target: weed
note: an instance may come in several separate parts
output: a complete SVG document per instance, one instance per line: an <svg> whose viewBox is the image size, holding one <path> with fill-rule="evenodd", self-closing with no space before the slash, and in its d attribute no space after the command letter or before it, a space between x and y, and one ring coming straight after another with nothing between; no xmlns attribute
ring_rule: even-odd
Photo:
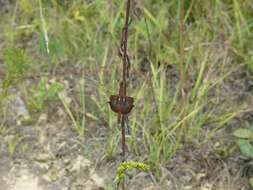
<svg viewBox="0 0 253 190"><path fill-rule="evenodd" d="M235 131L234 132L233 134L236 138L237 136L237 142L240 149L243 155L244 154L245 156L252 157L253 159L253 145L252 147L251 143L253 139L253 133L252 129L240 128Z"/></svg>
<svg viewBox="0 0 253 190"><path fill-rule="evenodd" d="M116 157L118 148L117 150L118 145L120 138L119 140L119 133L118 129L116 133L118 134L112 134L112 135L108 137L106 148L106 158L109 160L114 160Z"/></svg>
<svg viewBox="0 0 253 190"><path fill-rule="evenodd" d="M42 111L46 104L50 103L48 102L53 102L57 100L58 99L58 95L63 89L63 85L58 82L51 80L52 81L48 81L48 79L44 78L42 78L37 85L31 88L29 92L28 100L27 101L30 108L32 110L37 111L35 112Z"/></svg>
<svg viewBox="0 0 253 190"><path fill-rule="evenodd" d="M3 94L7 95L8 90L10 87L11 86L15 86L19 81L23 81L22 80L28 72L29 66L30 61L28 56L25 52L24 50L17 48L6 48L3 53L3 57L5 65L5 75L4 79L2 83Z"/></svg>
<svg viewBox="0 0 253 190"><path fill-rule="evenodd" d="M126 171L129 170L137 169L142 171L147 172L150 170L150 167L146 164L138 162L131 161L129 162L125 162L121 163L117 169L117 173L116 178L117 185L124 183L126 174Z"/></svg>
<svg viewBox="0 0 253 190"><path fill-rule="evenodd" d="M237 143L239 147L242 154L248 157L253 158L253 148L252 144L253 138L253 132L252 128L240 128L236 130L235 130L233 134L237 139ZM252 188L253 186L253 176L249 176L250 177L249 181Z"/></svg>
<svg viewBox="0 0 253 190"><path fill-rule="evenodd" d="M17 148L17 146L23 138L19 136L15 136L11 138L10 138L8 142L8 151L11 157L13 156Z"/></svg>

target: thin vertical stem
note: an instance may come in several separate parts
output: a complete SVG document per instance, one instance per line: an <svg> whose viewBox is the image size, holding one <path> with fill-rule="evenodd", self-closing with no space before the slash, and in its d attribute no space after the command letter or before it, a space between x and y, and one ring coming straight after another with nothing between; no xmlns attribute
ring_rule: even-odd
<svg viewBox="0 0 253 190"><path fill-rule="evenodd" d="M186 81L186 72L184 62L184 10L184 0L179 0L179 49L180 61L179 65L180 69L180 79L181 97L181 106L180 104L182 111L182 118L184 118L186 113L187 105L187 100ZM184 132L184 127L181 127L180 129L178 138L181 139ZM185 125L185 122L183 122L182 125L183 126Z"/></svg>
<svg viewBox="0 0 253 190"><path fill-rule="evenodd" d="M125 116L123 115L121 115L121 127L122 141L122 161L125 161L126 148L125 135Z"/></svg>
<svg viewBox="0 0 253 190"><path fill-rule="evenodd" d="M125 16L125 25L123 29L123 35L122 39L123 39L121 43L122 43L121 46L123 49L123 82L126 82L126 78L128 73L127 68L129 59L127 53L127 47L128 43L127 45L128 39L128 31L129 19L130 13L131 1L129 0L127 0L127 4Z"/></svg>
<svg viewBox="0 0 253 190"><path fill-rule="evenodd" d="M179 0L179 46L180 62L180 74L181 86L182 94L184 97L185 80L186 80L185 77L184 59L184 43L183 39L184 29L184 0Z"/></svg>
<svg viewBox="0 0 253 190"><path fill-rule="evenodd" d="M122 57L123 65L123 71L122 81L120 84L119 96L125 97L127 93L126 89L127 87L127 79L129 72L130 63L129 58L127 52L128 35L128 31L129 19L130 14L131 0L127 0L126 10L125 17L125 23L122 34L121 43L121 52L123 53ZM126 116L122 114L121 114L120 118L121 120L121 124L122 142L122 152L123 162L125 159L126 148L125 135L125 130Z"/></svg>

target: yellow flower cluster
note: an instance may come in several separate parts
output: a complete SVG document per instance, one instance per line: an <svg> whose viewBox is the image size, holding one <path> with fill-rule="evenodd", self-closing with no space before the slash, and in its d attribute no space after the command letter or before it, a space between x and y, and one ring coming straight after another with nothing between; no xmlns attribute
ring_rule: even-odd
<svg viewBox="0 0 253 190"><path fill-rule="evenodd" d="M126 170L128 170L137 169L142 171L147 172L150 170L150 166L146 164L138 162L132 161L128 162L125 162L121 163L117 170L116 180L117 184L119 184L123 182L125 178L125 174Z"/></svg>

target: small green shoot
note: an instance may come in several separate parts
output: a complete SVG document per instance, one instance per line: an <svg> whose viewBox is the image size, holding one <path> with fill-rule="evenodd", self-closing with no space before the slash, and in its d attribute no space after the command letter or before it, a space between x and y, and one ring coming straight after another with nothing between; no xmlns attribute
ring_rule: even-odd
<svg viewBox="0 0 253 190"><path fill-rule="evenodd" d="M237 136L237 143L239 147L242 154L249 157L253 158L253 145L251 144L253 141L253 131L249 129L244 128L240 128L235 131L234 132L233 134L236 138Z"/></svg>
<svg viewBox="0 0 253 190"><path fill-rule="evenodd" d="M22 137L16 136L12 137L12 138L8 140L8 151L11 157L13 156L17 148L17 146L22 139Z"/></svg>
<svg viewBox="0 0 253 190"><path fill-rule="evenodd" d="M45 78L42 78L37 86L35 86L30 90L31 94L28 99L30 107L35 110L38 111L44 110L43 109L46 103L55 101L58 99L58 95L63 89L63 85L60 83L55 81L51 82L47 82L49 81Z"/></svg>

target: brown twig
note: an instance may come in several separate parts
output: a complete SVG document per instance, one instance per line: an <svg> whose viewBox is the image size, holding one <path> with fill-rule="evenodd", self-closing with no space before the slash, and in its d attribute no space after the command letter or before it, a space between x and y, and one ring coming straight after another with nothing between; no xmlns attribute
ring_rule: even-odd
<svg viewBox="0 0 253 190"><path fill-rule="evenodd" d="M128 31L130 12L131 4L131 0L127 0L126 10L125 17L125 24L122 31L121 42L119 50L119 55L122 60L123 64L122 77L122 81L120 82L120 86L119 90L118 95L112 95L110 98L110 104L111 108L114 112L118 113L118 121L120 125L121 123L122 144L122 159L124 162L125 158L126 149L125 134L125 128L127 120L128 115L134 106L133 103L134 101L132 97L127 96L127 85L129 76L130 64L130 60L127 52L128 46L127 48L128 40Z"/></svg>
<svg viewBox="0 0 253 190"><path fill-rule="evenodd" d="M122 80L123 78L122 85L122 91L124 92L119 92L119 94L122 93L122 96L126 96L127 81L127 77L129 77L130 61L129 57L127 53L128 37L128 31L129 19L131 3L130 0L127 0L126 14L125 17L125 25L123 29L123 33L122 37L121 46L123 53L123 58L122 56L123 64L123 75ZM125 130L126 118L127 116L122 115L121 120L122 140L122 151L123 161L125 158L126 147L125 138Z"/></svg>

